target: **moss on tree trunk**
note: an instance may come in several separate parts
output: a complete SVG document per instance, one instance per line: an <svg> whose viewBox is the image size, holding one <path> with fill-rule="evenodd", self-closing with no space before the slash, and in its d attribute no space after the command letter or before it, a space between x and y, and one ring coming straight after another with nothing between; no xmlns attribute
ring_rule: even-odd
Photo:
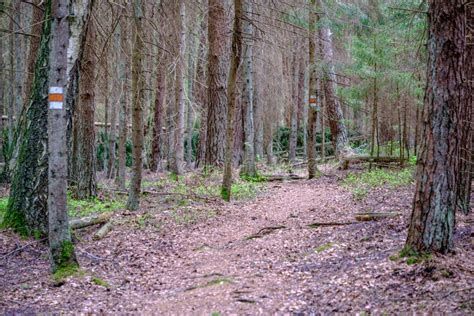
<svg viewBox="0 0 474 316"><path fill-rule="evenodd" d="M18 131L20 143L18 156L13 173L9 200L6 214L4 220L4 225L13 229L22 235L46 234L48 230L47 198L48 182L47 128L48 110L47 105L49 61L50 49L49 45L51 34L51 1L47 0L44 5L44 21L40 46L36 62L34 79L31 96L26 112L26 123Z"/></svg>

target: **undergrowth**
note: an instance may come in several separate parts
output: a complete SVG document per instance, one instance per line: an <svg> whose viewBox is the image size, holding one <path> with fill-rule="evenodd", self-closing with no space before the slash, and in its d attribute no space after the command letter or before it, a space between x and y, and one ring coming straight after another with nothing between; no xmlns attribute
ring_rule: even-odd
<svg viewBox="0 0 474 316"><path fill-rule="evenodd" d="M370 190L379 187L386 186L393 188L409 185L414 181L413 172L414 170L411 166L400 170L394 171L382 169L376 169L359 173L349 173L342 183L345 187L350 189L353 195L356 200L363 200Z"/></svg>
<svg viewBox="0 0 474 316"><path fill-rule="evenodd" d="M5 215L7 209L8 203L8 197L4 197L0 198L0 228L3 222L3 219Z"/></svg>
<svg viewBox="0 0 474 316"><path fill-rule="evenodd" d="M86 216L97 213L112 212L125 208L125 197L94 198L90 199L80 200L74 199L70 196L68 196L68 208L70 216L78 217Z"/></svg>

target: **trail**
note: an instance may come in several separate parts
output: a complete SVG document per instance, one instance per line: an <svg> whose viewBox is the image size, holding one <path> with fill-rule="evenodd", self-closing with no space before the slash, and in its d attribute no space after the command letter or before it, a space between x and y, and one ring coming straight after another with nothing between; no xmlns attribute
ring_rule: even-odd
<svg viewBox="0 0 474 316"><path fill-rule="evenodd" d="M323 177L317 180L288 182L269 185L267 191L251 201L226 204L209 204L209 209L216 210L216 216L191 225L178 225L172 228L151 226L141 227L122 225L101 241L82 240L78 243L79 259L85 274L70 279L62 285L56 288L46 276L48 267L47 258L34 252L45 250L40 247L0 264L0 279L1 283L0 310L10 312L122 313L173 314L185 315L242 314L363 312L381 312L438 311L462 313L473 307L474 267L469 222L473 218L460 218L456 241L458 246L456 257L433 258L429 263L411 266L388 259L403 246L411 201L410 187L396 191L381 189L371 193L363 202L353 200L351 193L339 185L336 177ZM307 225L316 222L351 222L356 212L369 210L381 211L394 210L402 212L403 216L372 222L364 222L343 226L311 228ZM150 203L147 212L150 221L158 220L164 214ZM93 283L94 276L106 281L108 288ZM8 283L7 278L14 273L18 276ZM12 236L3 236L5 241ZM34 268L27 267L35 262Z"/></svg>

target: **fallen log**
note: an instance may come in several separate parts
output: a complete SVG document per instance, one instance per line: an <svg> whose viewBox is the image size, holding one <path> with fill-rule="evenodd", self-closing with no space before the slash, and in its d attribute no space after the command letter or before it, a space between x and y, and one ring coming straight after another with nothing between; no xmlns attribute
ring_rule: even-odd
<svg viewBox="0 0 474 316"><path fill-rule="evenodd" d="M73 219L69 221L69 225L71 229L78 229L98 224L101 224L106 222L111 218L112 214L113 213L102 213L100 214L94 215L81 218L79 218Z"/></svg>
<svg viewBox="0 0 474 316"><path fill-rule="evenodd" d="M94 235L93 239L98 240L102 239L103 238L113 229L113 225L114 225L112 221L109 221L103 225Z"/></svg>
<svg viewBox="0 0 474 316"><path fill-rule="evenodd" d="M400 157L388 156L378 156L380 157L373 156L369 156L357 155L355 156L350 156L342 158L341 157L342 163L342 169L348 169L350 163L361 163L365 162L378 163L401 163L407 159L405 159L402 161Z"/></svg>
<svg viewBox="0 0 474 316"><path fill-rule="evenodd" d="M367 212L363 213L359 213L355 214L355 219L358 221L375 221L379 219L396 217L397 216L401 215L401 213L397 212Z"/></svg>
<svg viewBox="0 0 474 316"><path fill-rule="evenodd" d="M340 226L356 224L358 222L316 222L306 225L310 228L327 227L334 226Z"/></svg>
<svg viewBox="0 0 474 316"><path fill-rule="evenodd" d="M289 175L263 175L264 178L266 182L282 181L301 180L303 180L307 178L305 177L300 176L292 174L291 174Z"/></svg>

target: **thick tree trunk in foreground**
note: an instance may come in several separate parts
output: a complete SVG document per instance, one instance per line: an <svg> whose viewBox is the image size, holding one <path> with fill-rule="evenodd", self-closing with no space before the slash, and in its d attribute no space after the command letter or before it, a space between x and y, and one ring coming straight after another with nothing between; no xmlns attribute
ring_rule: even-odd
<svg viewBox="0 0 474 316"><path fill-rule="evenodd" d="M309 106L308 110L307 139L308 172L308 178L311 179L317 176L319 172L316 163L316 126L318 113L316 108L317 92L317 81L315 65L315 57L316 47L315 43L316 29L316 0L311 0L311 4L312 10L309 15L309 60L310 64L309 85L309 91L308 102Z"/></svg>
<svg viewBox="0 0 474 316"><path fill-rule="evenodd" d="M466 103L467 93L464 83L465 79L463 52L465 48L464 12L465 8L462 0L454 0L449 2L435 1L430 1L428 15L429 32L428 47L429 56L427 76L428 82L424 103L425 103L420 151L416 176L417 182L406 246L420 252L428 252L432 251L445 253L453 248L453 233L455 224L456 194L456 185L460 179L458 170L461 145L462 117L459 115L464 113L470 105Z"/></svg>
<svg viewBox="0 0 474 316"><path fill-rule="evenodd" d="M19 131L18 157L13 172L8 205L4 220L5 225L24 235L41 234L47 234L48 230L47 198L48 182L47 133L48 111L47 99L48 91L49 56L50 52L49 44L51 35L51 0L47 0L44 6L44 20L40 46L37 56L31 99L26 116L27 120Z"/></svg>
<svg viewBox="0 0 474 316"><path fill-rule="evenodd" d="M466 74L465 80L466 98L466 108L462 109L466 111L459 117L463 118L463 126L461 142L460 164L459 171L460 180L457 187L458 209L465 214L469 213L471 208L470 202L470 198L472 187L472 180L474 172L474 128L472 128L474 121L474 2L470 2L466 7L466 34L465 63L464 70Z"/></svg>
<svg viewBox="0 0 474 316"><path fill-rule="evenodd" d="M52 6L51 48L50 59L49 88L48 142L49 164L48 181L48 197L49 245L51 257L51 264L53 272L73 266L77 269L77 263L70 233L67 206L67 150L66 131L67 121L64 103L65 88L67 81L67 53L69 37L69 24L68 19L69 11L68 0L56 0Z"/></svg>
<svg viewBox="0 0 474 316"><path fill-rule="evenodd" d="M251 177L255 177L257 173L255 159L255 138L253 93L254 95L253 78L253 27L251 23L252 5L251 0L243 0L245 3L244 10L246 17L243 22L244 49L243 64L243 74L244 84L242 101L242 105L245 112L244 115L244 133L245 137L244 144L244 165L241 173Z"/></svg>
<svg viewBox="0 0 474 316"><path fill-rule="evenodd" d="M139 199L141 191L141 186L143 162L142 155L144 135L143 132L143 113L144 95L142 77L143 41L143 29L142 25L143 13L143 6L141 0L134 0L133 7L135 24L134 33L134 42L132 59L132 99L132 138L133 148L132 152L133 158L132 175L127 205L128 210L136 210L139 206Z"/></svg>
<svg viewBox="0 0 474 316"><path fill-rule="evenodd" d="M75 109L74 117L75 133L73 146L77 147L73 151L74 155L73 160L74 161L71 172L72 184L71 188L74 196L80 199L90 198L97 195L96 165L95 130L94 122L95 114L95 84L96 62L94 47L96 36L96 27L93 16L90 15L86 25L84 45L82 56L79 65L79 101Z"/></svg>
<svg viewBox="0 0 474 316"><path fill-rule="evenodd" d="M223 0L209 0L208 33L209 48L208 55L208 98L207 121L207 136L206 149L205 166L219 166L223 164L224 160L224 142L226 130L226 126L227 108L226 104L227 100L226 91L226 64L225 60L226 50L226 21Z"/></svg>
<svg viewBox="0 0 474 316"><path fill-rule="evenodd" d="M229 202L231 197L232 175L232 171L234 139L234 123L236 107L237 74L241 58L242 40L242 15L243 9L242 2L246 0L234 0L234 7L235 11L233 31L232 44L231 62L227 88L228 98L227 129L225 147L225 155L224 172L221 193L223 199Z"/></svg>

